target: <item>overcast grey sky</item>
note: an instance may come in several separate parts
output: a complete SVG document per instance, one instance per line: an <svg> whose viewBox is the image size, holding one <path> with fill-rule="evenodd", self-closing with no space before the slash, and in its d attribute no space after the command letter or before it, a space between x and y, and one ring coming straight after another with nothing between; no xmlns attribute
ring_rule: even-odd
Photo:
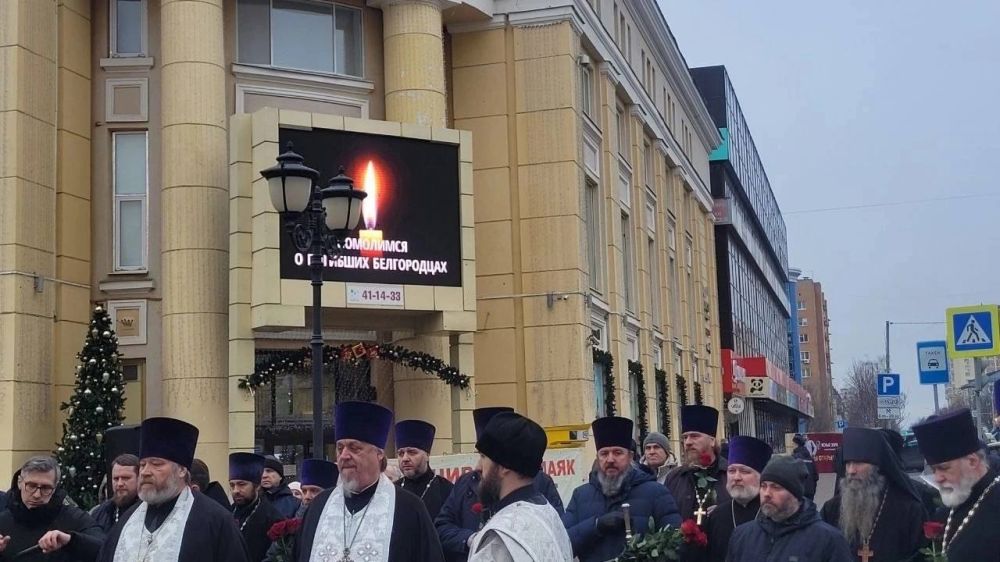
<svg viewBox="0 0 1000 562"><path fill-rule="evenodd" d="M726 65L787 224L790 263L823 284L829 306L834 379L836 387L853 360L884 355L884 321L943 321L946 307L1000 301L1000 190L995 172L1000 155L1000 47L996 27L1000 19L1000 2L993 0L838 0L830 3L795 0L658 0L689 66ZM917 384L915 342L945 337L943 326L893 326L891 341L892 371L902 373L904 390L909 396L908 419L914 421L933 412L931 389ZM849 210L799 213L795 211L951 197L960 195L976 197Z"/></svg>

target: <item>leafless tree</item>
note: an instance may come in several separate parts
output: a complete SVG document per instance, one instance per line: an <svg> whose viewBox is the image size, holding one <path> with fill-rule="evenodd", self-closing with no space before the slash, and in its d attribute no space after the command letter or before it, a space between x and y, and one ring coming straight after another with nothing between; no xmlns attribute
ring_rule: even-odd
<svg viewBox="0 0 1000 562"><path fill-rule="evenodd" d="M883 372L884 358L876 360L855 360L848 374L845 386L840 391L844 405L845 417L850 427L889 428L899 431L900 427L900 420L879 420L877 406L878 402L877 393L877 374ZM902 397L902 411L905 411L906 398L905 393Z"/></svg>

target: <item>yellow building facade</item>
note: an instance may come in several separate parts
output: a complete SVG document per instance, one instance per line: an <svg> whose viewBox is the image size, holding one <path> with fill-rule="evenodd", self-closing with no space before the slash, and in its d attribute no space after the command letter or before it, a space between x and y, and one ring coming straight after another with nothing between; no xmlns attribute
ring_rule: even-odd
<svg viewBox="0 0 1000 562"><path fill-rule="evenodd" d="M443 359L473 380L468 390L450 387L436 377L387 362L366 362L360 375L398 418L423 417L438 426L435 454L472 450L471 408L508 404L546 426L583 425L612 410L637 419L643 409L650 431L668 427L676 441L678 405L699 400L718 407L722 400L712 210L708 187L708 154L720 141L664 20L652 0L533 2L410 0L311 2L268 0L0 0L0 476L32 454L49 451L61 434L60 404L72 394L76 359L95 303L106 304L117 325L128 378L127 422L155 415L182 417L202 429L198 454L221 471L228 451L258 448L298 458L307 453L311 409L308 373L289 374L251 394L239 381L259 370L266 354L298 349L309 341L310 284L279 271L281 226L258 172L274 163L283 131L351 133L450 146L456 153L460 284L395 284L405 304L394 307L351 300L351 282L327 282L323 289L323 330L328 345L393 343Z"/></svg>

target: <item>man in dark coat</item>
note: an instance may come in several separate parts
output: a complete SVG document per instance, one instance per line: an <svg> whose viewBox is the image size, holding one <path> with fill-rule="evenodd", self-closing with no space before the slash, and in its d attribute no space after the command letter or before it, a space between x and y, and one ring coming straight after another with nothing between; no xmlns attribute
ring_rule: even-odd
<svg viewBox="0 0 1000 562"><path fill-rule="evenodd" d="M764 442L755 438L743 436L734 436L729 444L726 488L731 500L726 503L719 504L708 517L704 530L708 537L708 544L704 554L708 562L725 562L727 556L730 539L736 527L755 520L760 510L760 475L772 455L772 448Z"/></svg>
<svg viewBox="0 0 1000 562"><path fill-rule="evenodd" d="M7 496L6 492L2 491L0 491L0 512L2 512L7 506Z"/></svg>
<svg viewBox="0 0 1000 562"><path fill-rule="evenodd" d="M267 455L265 459L265 465L261 482L267 499L284 518L292 518L298 510L301 501L295 498L291 490L284 481L283 463L272 455Z"/></svg>
<svg viewBox="0 0 1000 562"><path fill-rule="evenodd" d="M621 417L603 417L592 422L592 433L598 453L598 467L590 476L590 482L575 489L563 519L572 544L574 554L583 562L602 562L617 557L625 547L626 516L621 505L627 502L630 506L629 518L632 532L639 535L648 531L651 518L658 529L669 525L678 529L682 521L669 491L646 472L632 466L633 456L630 447L633 423L630 419Z"/></svg>
<svg viewBox="0 0 1000 562"><path fill-rule="evenodd" d="M724 504L730 501L726 487L727 462L716 453L716 441L715 437L718 426L718 410L704 405L691 405L682 407L681 414L682 436L684 451L683 463L666 475L665 485L670 491L684 520L694 518L699 525L703 524L708 511L711 506ZM698 488L697 483L701 472L716 480L703 490Z"/></svg>
<svg viewBox="0 0 1000 562"><path fill-rule="evenodd" d="M117 456L112 462L111 469L112 497L95 508L91 513L104 532L108 533L124 514L139 502L138 493L138 483L139 461L137 456L128 453Z"/></svg>
<svg viewBox="0 0 1000 562"><path fill-rule="evenodd" d="M250 562L261 562L265 557L272 541L268 537L268 532L273 524L282 519L279 513L268 502L260 491L260 481L264 465L264 457L252 453L238 452L229 455L229 482L233 500L233 516L247 546Z"/></svg>
<svg viewBox="0 0 1000 562"><path fill-rule="evenodd" d="M844 431L842 448L846 471L839 494L825 503L820 514L825 522L842 530L853 552L861 562L897 562L913 560L924 545L923 526L927 516L918 494L886 440L878 429L848 428Z"/></svg>
<svg viewBox="0 0 1000 562"><path fill-rule="evenodd" d="M114 527L101 549L98 560L102 562L129 560L163 560L229 562L248 562L246 547L230 513L204 494L192 492L188 484L199 432L193 425L173 418L148 418L141 425L139 505L125 514Z"/></svg>
<svg viewBox="0 0 1000 562"><path fill-rule="evenodd" d="M0 512L0 561L37 562L94 562L105 535L94 519L87 513L75 507L64 504L67 492L59 486L60 472L57 462L52 457L38 456L28 460L14 477L15 484L9 493L7 510Z"/></svg>
<svg viewBox="0 0 1000 562"><path fill-rule="evenodd" d="M394 485L381 471L380 467L392 422L392 411L377 404L361 402L343 402L336 405L334 426L340 472L337 487L316 497L305 512L300 534L295 542L294 560L305 562L317 560L366 560L386 562L443 562L444 558L438 537L427 511L419 497Z"/></svg>
<svg viewBox="0 0 1000 562"><path fill-rule="evenodd" d="M807 441L806 437L800 434L796 434L793 438L793 441L796 446L793 451L792 456L802 462L807 469L809 476L805 484L805 496L811 500L815 499L815 495L819 477L812 454L806 445Z"/></svg>
<svg viewBox="0 0 1000 562"><path fill-rule="evenodd" d="M1000 493L1000 470L990 467L972 416L967 408L946 415L933 416L925 422L912 426L921 452L930 466L945 506L936 514L935 519L947 525L942 542L949 561L956 562L1000 562Z"/></svg>
<svg viewBox="0 0 1000 562"><path fill-rule="evenodd" d="M206 463L200 459L195 458L192 463L190 488L194 492L199 492L214 501L229 511L233 508L224 487L217 481L212 481L209 469Z"/></svg>
<svg viewBox="0 0 1000 562"><path fill-rule="evenodd" d="M761 514L756 520L736 527L730 542L727 562L795 561L800 562L853 562L853 557L847 543L839 530L823 522L816 510L815 504L804 495L806 471L798 460L785 456L776 456L768 463L761 475Z"/></svg>
<svg viewBox="0 0 1000 562"><path fill-rule="evenodd" d="M405 420L397 423L395 427L395 439L399 468L403 476L397 481L396 485L419 496L423 501L432 520L438 515L444 502L454 486L451 482L435 474L429 463L429 452L432 447L436 430L432 424L419 420Z"/></svg>
<svg viewBox="0 0 1000 562"><path fill-rule="evenodd" d="M479 489L482 475L480 471L474 470L459 477L435 520L436 527L448 562L465 562L469 555L469 548L474 535L489 520L490 510L482 505L479 498ZM534 487L561 516L564 511L562 500L552 479L541 470L534 478ZM474 425L478 440L491 418L500 413L513 412L513 408L505 407L483 407L473 411Z"/></svg>

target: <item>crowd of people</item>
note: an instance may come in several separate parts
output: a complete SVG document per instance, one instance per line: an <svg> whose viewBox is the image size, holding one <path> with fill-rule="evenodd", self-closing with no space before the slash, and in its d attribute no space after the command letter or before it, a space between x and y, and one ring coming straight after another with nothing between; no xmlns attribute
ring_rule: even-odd
<svg viewBox="0 0 1000 562"><path fill-rule="evenodd" d="M643 438L640 455L632 420L621 417L598 418L591 426L597 457L588 481L574 489L565 510L554 482L540 469L547 446L547 434L536 422L507 408L482 408L474 411L479 465L453 483L436 474L428 462L435 437L435 426L421 420L393 421L393 412L375 403L345 402L335 407L336 462L317 459L303 460L294 483L285 478L284 465L277 458L242 452L230 454L228 494L194 455L199 429L176 418L150 418L134 431L111 429L104 437L107 450L116 452L109 469L109 498L88 512L75 507L60 483L61 468L51 456L31 457L14 476L10 492L0 495L0 562L200 562L358 562L362 561L597 562L615 560L636 543L628 538L673 528L695 538L680 545L679 559L690 562L843 562L1000 561L1000 473L979 437L968 409L932 417L912 427L935 486L907 475L900 460L901 437L890 430L848 428L838 457L842 466L837 494L820 507L815 502L816 470L802 440L791 455L774 454L769 444L749 436L732 436L724 456L716 441L720 413L707 406L685 406L681 413L683 450L677 465L665 436L653 432ZM391 478L385 448L393 432L399 477Z"/></svg>

